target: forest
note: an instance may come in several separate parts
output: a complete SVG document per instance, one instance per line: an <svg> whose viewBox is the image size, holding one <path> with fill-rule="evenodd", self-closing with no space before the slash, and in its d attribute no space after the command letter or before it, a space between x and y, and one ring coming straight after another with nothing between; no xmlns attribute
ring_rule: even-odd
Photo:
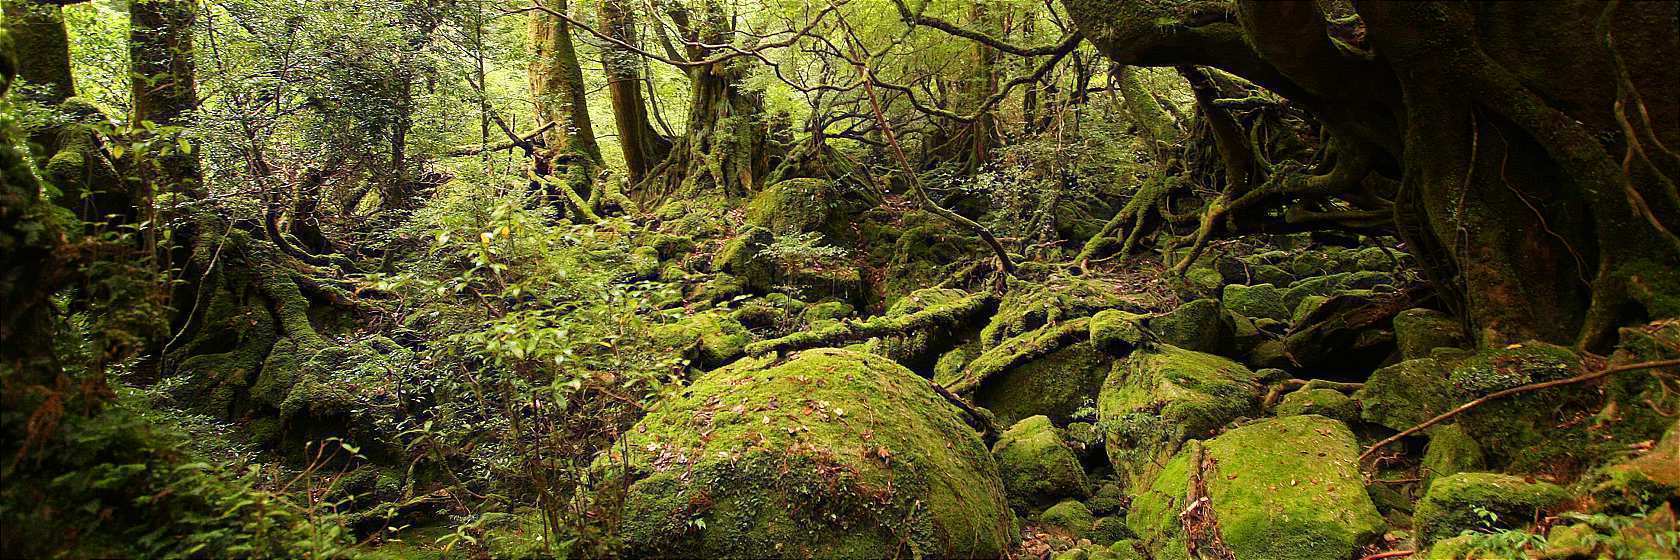
<svg viewBox="0 0 1680 560"><path fill-rule="evenodd" d="M983 558L1049 560L1677 559L1680 544L1680 2L1653 0L0 0L0 556L7 558Z"/></svg>

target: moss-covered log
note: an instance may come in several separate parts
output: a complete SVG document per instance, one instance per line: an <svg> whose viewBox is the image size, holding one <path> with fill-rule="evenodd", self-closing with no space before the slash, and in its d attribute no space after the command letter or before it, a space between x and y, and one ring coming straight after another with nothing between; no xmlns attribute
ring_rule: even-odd
<svg viewBox="0 0 1680 560"><path fill-rule="evenodd" d="M847 320L814 330L798 332L781 338L752 343L745 348L748 355L758 355L840 345L879 337L908 335L920 330L935 328L956 328L983 314L996 304L995 293L980 292L944 305L933 306L917 312L900 316L883 316L865 320Z"/></svg>

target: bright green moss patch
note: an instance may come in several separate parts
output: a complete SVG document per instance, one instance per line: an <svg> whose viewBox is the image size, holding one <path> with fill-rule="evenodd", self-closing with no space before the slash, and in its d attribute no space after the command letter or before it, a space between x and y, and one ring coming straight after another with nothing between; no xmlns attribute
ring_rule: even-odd
<svg viewBox="0 0 1680 560"><path fill-rule="evenodd" d="M1405 430L1453 407L1451 387L1447 378L1447 370L1434 358L1418 358L1375 370L1363 387L1352 396L1360 402L1363 420L1396 430Z"/></svg>
<svg viewBox="0 0 1680 560"><path fill-rule="evenodd" d="M656 344L679 351L697 367L704 369L723 365L743 355L746 344L751 341L751 335L739 321L718 311L710 311L686 317L675 323L658 327L650 335Z"/></svg>
<svg viewBox="0 0 1680 560"><path fill-rule="evenodd" d="M1211 298L1202 298L1185 303L1165 314L1150 318L1147 322L1148 329L1166 343L1182 348L1200 352L1221 353L1229 349L1230 341L1234 333L1234 326L1219 301Z"/></svg>
<svg viewBox="0 0 1680 560"><path fill-rule="evenodd" d="M646 417L625 435L630 481L620 528L629 554L642 557L694 556L742 558L797 557L873 558L878 557L1001 557L1013 539L1013 522L992 457L956 409L928 388L927 381L880 355L817 348L771 368L742 363L707 374L688 389L653 406ZM616 455L603 463L617 465L626 460Z"/></svg>
<svg viewBox="0 0 1680 560"><path fill-rule="evenodd" d="M1404 359L1413 359L1427 357L1434 348L1445 347L1462 347L1468 344L1468 339L1457 321L1444 313L1430 309L1416 308L1403 311L1395 316L1393 323L1396 343Z"/></svg>
<svg viewBox="0 0 1680 560"><path fill-rule="evenodd" d="M1427 489L1433 480L1462 472L1480 471L1486 468L1486 461L1479 444L1456 423L1434 427L1429 433L1429 441L1419 468L1423 488Z"/></svg>
<svg viewBox="0 0 1680 560"><path fill-rule="evenodd" d="M1192 443L1167 463L1149 489L1135 496L1127 522L1158 560L1186 558L1185 531L1179 514L1186 509L1192 475L1203 483L1222 537L1236 558L1347 559L1379 536L1386 527L1364 487L1356 462L1359 448L1351 432L1339 422L1319 416L1297 416L1269 420L1237 428L1204 443ZM1200 445L1207 460L1200 467L1192 464L1192 446Z"/></svg>
<svg viewBox="0 0 1680 560"><path fill-rule="evenodd" d="M1041 527L1063 533L1076 539L1087 538L1094 527L1096 519L1087 506L1081 502L1072 499L1060 502L1046 510L1040 515L1038 521Z"/></svg>
<svg viewBox="0 0 1680 560"><path fill-rule="evenodd" d="M1327 417L1347 423L1357 421L1359 414L1358 406L1352 399L1337 390L1306 387L1287 394L1277 406L1275 411L1277 416L1294 416L1315 414Z"/></svg>
<svg viewBox="0 0 1680 560"><path fill-rule="evenodd" d="M1248 317L1257 319L1266 318L1281 321L1289 320L1291 307L1285 304L1283 293L1271 284L1262 284L1247 286L1233 284L1224 286L1222 296L1222 304L1228 309Z"/></svg>

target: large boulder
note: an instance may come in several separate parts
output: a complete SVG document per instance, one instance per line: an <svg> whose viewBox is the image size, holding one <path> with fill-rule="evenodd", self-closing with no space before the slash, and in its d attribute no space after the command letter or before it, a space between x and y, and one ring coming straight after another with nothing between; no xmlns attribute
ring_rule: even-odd
<svg viewBox="0 0 1680 560"><path fill-rule="evenodd" d="M1231 284L1223 288L1222 302L1226 308L1248 317L1257 319L1266 318L1285 322L1290 319L1292 306L1286 305L1283 292L1270 284L1261 284L1250 286Z"/></svg>
<svg viewBox="0 0 1680 560"><path fill-rule="evenodd" d="M1113 361L1109 355L1099 351L1089 342L1079 342L1066 346L996 375L987 380L973 392L974 403L993 412L1000 424L1007 425L1034 415L1046 415L1058 422L1072 421L1080 409L1088 407L1095 399ZM1043 329L1022 337L1049 337L1051 329ZM1012 347L1015 342L1007 342L1000 349ZM1036 342L1029 340L1022 344Z"/></svg>
<svg viewBox="0 0 1680 560"><path fill-rule="evenodd" d="M1237 428L1206 442L1192 442L1168 462L1148 490L1135 496L1127 518L1129 526L1149 547L1156 560L1187 559L1187 525L1209 532L1215 527L1230 556L1238 559L1345 560L1382 535L1386 525L1365 489L1357 465L1358 443L1344 424L1321 416L1309 415L1273 419ZM1203 550L1217 546L1208 539L1196 543Z"/></svg>
<svg viewBox="0 0 1680 560"><path fill-rule="evenodd" d="M1236 418L1256 412L1260 388L1252 371L1226 358L1161 344L1141 349L1115 364L1103 383L1098 402L1099 424L1105 427L1106 452L1116 472L1134 493L1143 490L1161 464L1178 451L1181 444L1188 439L1208 437Z"/></svg>
<svg viewBox="0 0 1680 560"><path fill-rule="evenodd" d="M1217 300L1210 298L1202 298L1185 303L1165 314L1150 318L1147 322L1148 329L1166 343L1193 351L1223 354L1231 349L1235 326L1231 318Z"/></svg>
<svg viewBox="0 0 1680 560"><path fill-rule="evenodd" d="M1361 403L1362 419L1395 430L1404 430L1444 412L1452 406L1452 387L1448 381L1446 368L1435 358L1419 358L1398 363L1373 372L1363 387L1352 396Z"/></svg>
<svg viewBox="0 0 1680 560"><path fill-rule="evenodd" d="M1426 545L1455 536L1466 530L1487 529L1522 528L1543 516L1545 511L1565 501L1569 497L1562 488L1546 482L1529 482L1520 477L1494 473L1461 473L1436 479L1415 509L1414 522L1419 544Z"/></svg>
<svg viewBox="0 0 1680 560"><path fill-rule="evenodd" d="M708 369L725 364L743 355L746 344L751 341L751 334L739 321L721 311L709 311L686 317L674 323L656 327L649 335L655 344L678 352L694 366L701 369Z"/></svg>
<svg viewBox="0 0 1680 560"><path fill-rule="evenodd" d="M1393 327L1395 340L1403 359L1414 359L1428 357L1433 349L1443 347L1465 347L1469 342L1461 325L1451 317L1439 311L1423 308L1415 308L1398 313L1393 320Z"/></svg>
<svg viewBox="0 0 1680 560"><path fill-rule="evenodd" d="M1053 504L1064 498L1083 498L1089 495L1089 484L1079 460L1065 443L1061 431L1055 427L1047 417L1040 415L1022 420L1002 433L992 449L1010 504L1024 510Z"/></svg>
<svg viewBox="0 0 1680 560"><path fill-rule="evenodd" d="M777 235L813 232L833 233L843 230L845 213L838 211L833 184L823 179L805 178L796 178L781 181L767 187L755 194L746 206L745 217L748 224L764 228Z"/></svg>
<svg viewBox="0 0 1680 560"><path fill-rule="evenodd" d="M1422 487L1426 490L1435 479L1463 472L1479 471L1486 469L1486 461L1478 443L1455 423L1434 427L1430 432L1429 440L1419 467Z"/></svg>
<svg viewBox="0 0 1680 560"><path fill-rule="evenodd" d="M1351 423L1358 420L1359 412L1357 403L1339 391L1332 389L1316 388L1309 385L1285 395L1275 410L1277 416L1321 415L1340 421Z"/></svg>
<svg viewBox="0 0 1680 560"><path fill-rule="evenodd" d="M743 361L704 375L684 392L657 403L598 466L618 480L605 486L626 488L620 530L629 556L763 558L1002 557L1014 539L1013 518L992 456L958 410L933 391L924 379L883 357L868 353L816 348L773 367L768 359Z"/></svg>

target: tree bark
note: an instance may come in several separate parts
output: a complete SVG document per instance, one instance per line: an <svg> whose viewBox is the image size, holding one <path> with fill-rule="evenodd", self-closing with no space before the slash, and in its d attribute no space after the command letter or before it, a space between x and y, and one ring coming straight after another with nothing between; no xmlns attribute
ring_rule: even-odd
<svg viewBox="0 0 1680 560"><path fill-rule="evenodd" d="M564 19L538 9L530 14L529 35L533 58L528 73L538 121L542 123L553 122L557 125L541 135L541 149L536 157L535 170L538 176L560 175L574 190L587 187L591 173L602 161L589 115L581 70L571 35L571 25ZM548 4L551 9L563 13L568 10L568 0L551 0ZM551 202L562 209L565 205L558 193L550 192Z"/></svg>
<svg viewBox="0 0 1680 560"><path fill-rule="evenodd" d="M612 49L603 49L601 53L603 68L606 73L616 129L628 172L628 179L632 184L640 182L670 151L672 143L653 128L641 89L640 56ZM601 0L599 10L600 23L603 33L627 44L640 45L635 18L625 0Z"/></svg>

